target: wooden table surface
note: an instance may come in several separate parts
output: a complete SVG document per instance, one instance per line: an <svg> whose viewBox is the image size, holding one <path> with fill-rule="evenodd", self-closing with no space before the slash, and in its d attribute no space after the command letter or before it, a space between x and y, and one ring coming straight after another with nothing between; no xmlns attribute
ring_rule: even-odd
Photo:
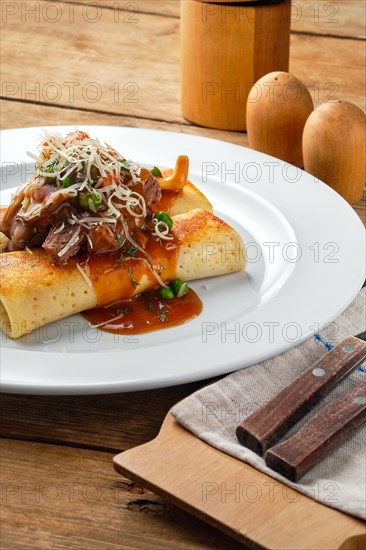
<svg viewBox="0 0 366 550"><path fill-rule="evenodd" d="M118 476L111 467L113 454L153 439L167 411L175 402L202 386L202 382L166 389L119 395L82 397L47 397L3 395L1 401L1 549L139 549L239 549L243 546L170 505L155 495ZM182 118L180 110L179 25L179 0L96 0L69 0L62 2L3 0L1 4L2 50L1 129L56 124L88 125L99 124L162 129L213 137L244 145L248 144L246 135L195 127ZM364 5L360 0L316 1L297 0L294 4L290 70L310 87L316 105L332 98L344 98L364 108L365 73L364 68ZM365 217L365 201L354 207L361 217Z"/></svg>

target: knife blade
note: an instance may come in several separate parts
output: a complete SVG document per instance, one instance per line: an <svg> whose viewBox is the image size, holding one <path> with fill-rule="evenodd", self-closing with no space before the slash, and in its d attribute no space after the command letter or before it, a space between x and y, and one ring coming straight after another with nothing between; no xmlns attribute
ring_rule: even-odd
<svg viewBox="0 0 366 550"><path fill-rule="evenodd" d="M366 331L354 336L349 336L309 367L292 382L277 393L274 397L244 420L236 429L236 434L239 442L261 456L271 447L277 443L281 437L344 378L348 375L366 359Z"/></svg>

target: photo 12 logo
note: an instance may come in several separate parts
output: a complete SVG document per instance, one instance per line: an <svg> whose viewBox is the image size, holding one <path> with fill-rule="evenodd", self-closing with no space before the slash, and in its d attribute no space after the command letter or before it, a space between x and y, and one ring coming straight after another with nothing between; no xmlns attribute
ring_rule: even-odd
<svg viewBox="0 0 366 550"><path fill-rule="evenodd" d="M233 245L226 242L220 243L207 241L202 243L202 259L203 263L209 262L211 256L216 256L216 262L225 265L228 260L236 264L240 264L244 255L248 264L254 264L261 262L268 264L282 263L295 264L301 261L305 256L310 259L313 263L338 264L340 248L337 242L329 242L323 243L315 242L310 244L305 248L296 242L281 243L277 241L266 241L262 243L252 242L245 243L245 251L238 242Z"/></svg>
<svg viewBox="0 0 366 550"><path fill-rule="evenodd" d="M135 82L115 82L110 85L106 83L90 82L82 83L77 81L59 82L53 81L49 82L31 81L18 82L4 81L1 84L1 93L2 101L13 100L21 100L30 102L63 103L72 104L79 101L94 104L103 101L109 103L139 103L138 94L140 90L139 84Z"/></svg>
<svg viewBox="0 0 366 550"><path fill-rule="evenodd" d="M215 502L218 504L234 503L239 504L243 502L253 504L263 501L273 504L283 501L291 505L299 501L304 495L287 486L274 481L261 482L253 481L238 482L229 483L225 481L220 482L214 481L207 481L202 483L201 492L202 503ZM340 488L337 482L330 481L324 482L317 482L308 488L308 494L314 498L329 504L337 504L340 500Z"/></svg>
<svg viewBox="0 0 366 550"><path fill-rule="evenodd" d="M84 4L76 2L38 1L13 1L3 0L0 5L1 13L1 22L5 24L9 22L45 24L56 24L60 22L66 22L70 24L83 22L89 24L96 24L105 18L108 22L134 24L139 23L140 19L139 10L139 3L131 1L129 2L117 1L104 5L92 1Z"/></svg>
<svg viewBox="0 0 366 550"><path fill-rule="evenodd" d="M314 337L319 333L320 327L319 322L314 322L310 327L302 327L297 321L290 321L283 323L276 321L265 321L262 323L251 321L244 323L238 321L233 323L206 321L202 323L201 334L201 340L204 345L213 340L218 341L223 344L229 343L240 344L244 342L248 344L257 344L260 342L267 344L273 344L279 340L286 344L297 344L311 332ZM326 326L327 332L327 343L332 344L337 343L337 337L339 328L336 323L331 323Z"/></svg>
<svg viewBox="0 0 366 550"><path fill-rule="evenodd" d="M252 6L237 2L238 6L226 3L210 3L202 2L202 22L209 24L212 19L223 24L229 22L239 24L244 21L248 23L257 23L261 21L269 24L275 22L275 16L274 11L276 7L268 3L264 5L259 4L254 10ZM338 2L298 2L294 1L288 2L283 2L283 6L281 12L281 16L284 21L290 22L292 26L299 22L303 19L317 23L325 23L329 25L339 24L339 18L337 17L340 11L340 6Z"/></svg>

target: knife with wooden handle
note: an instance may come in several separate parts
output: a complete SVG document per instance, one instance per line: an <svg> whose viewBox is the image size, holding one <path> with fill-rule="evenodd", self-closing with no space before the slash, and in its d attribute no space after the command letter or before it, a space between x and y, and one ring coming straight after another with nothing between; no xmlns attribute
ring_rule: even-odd
<svg viewBox="0 0 366 550"><path fill-rule="evenodd" d="M309 367L290 384L281 390L272 399L249 416L237 427L236 434L239 442L262 457L266 450L276 444L282 436L345 377L366 359L366 331L354 337L349 336Z"/></svg>
<svg viewBox="0 0 366 550"><path fill-rule="evenodd" d="M265 461L268 466L290 480L295 482L314 466L323 459L334 449L339 446L351 436L366 420L366 382L348 390L322 408L316 416L291 437L269 449L265 455Z"/></svg>

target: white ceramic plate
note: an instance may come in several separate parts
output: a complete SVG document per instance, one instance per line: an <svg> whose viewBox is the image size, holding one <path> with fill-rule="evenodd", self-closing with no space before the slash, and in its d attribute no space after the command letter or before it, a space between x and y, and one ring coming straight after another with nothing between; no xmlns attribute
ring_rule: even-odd
<svg viewBox="0 0 366 550"><path fill-rule="evenodd" d="M190 156L190 178L211 200L217 214L230 223L240 232L248 246L249 263L246 272L191 283L204 303L203 313L196 319L182 326L135 337L116 336L91 329L83 318L77 315L45 327L19 341L8 340L2 333L1 379L3 392L57 394L85 394L132 391L173 385L223 374L255 363L285 351L311 335L336 317L354 299L365 277L364 230L362 223L349 205L329 187L303 172L276 159L236 145L189 135L139 129L108 127L82 128L120 150L125 156L146 165L173 166L179 153ZM1 204L6 205L31 166L27 151L34 151L41 129L4 130L1 134ZM48 128L66 135L73 127Z"/></svg>

